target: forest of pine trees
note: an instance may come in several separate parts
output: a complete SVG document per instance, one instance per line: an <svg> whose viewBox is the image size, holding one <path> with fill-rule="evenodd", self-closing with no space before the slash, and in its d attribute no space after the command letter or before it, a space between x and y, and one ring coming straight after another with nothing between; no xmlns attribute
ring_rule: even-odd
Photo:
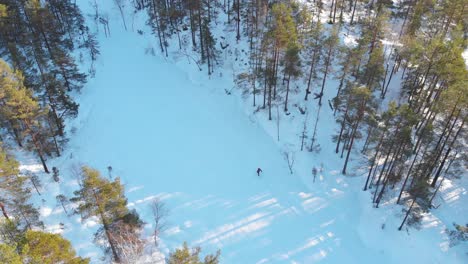
<svg viewBox="0 0 468 264"><path fill-rule="evenodd" d="M359 166L365 170L365 183L362 189L371 192L371 202L376 209L385 201L394 200L405 207L400 229L407 224L417 224L422 214L434 208L433 201L445 179L462 177L468 157L466 153L468 94L468 71L462 55L468 44L468 2L464 0L419 1L357 0L346 1L236 0L115 0L125 28L129 30L123 7L131 7L133 12L146 12L146 24L157 41L156 45L163 56L168 57L170 48L179 50L210 76L222 62L221 51L242 41L248 44L248 65L245 72L236 77L247 80L247 92L256 110L265 112L269 120L274 120L274 109L289 114L293 97L318 106L318 111L301 110L302 114L316 117L313 123L304 123L301 150L320 151L316 135L321 128L319 116L323 106L333 110L337 130L329 139L335 143L336 160L341 159L341 174L350 174L351 160L365 160ZM77 116L79 109L76 98L88 79L95 75L94 63L100 54L96 33L86 23L85 17L73 0L0 0L0 263L90 263L76 255L69 242L59 235L46 233L37 209L30 200L35 191L40 195L40 176L21 174L12 147L18 147L33 153L40 162L45 173L52 173L55 181L60 184L59 169L48 167L48 160L61 155L70 136L66 121ZM114 262L130 263L143 253L145 241L140 236L144 224L137 212L128 208L123 186L118 177L111 181L92 168L83 166L76 172L80 181L80 189L75 191L74 197L57 196L57 201L67 213L79 215L83 220L93 217L98 219L100 227L94 238ZM208 255L203 262L199 260L200 248L190 249L185 245L169 256L168 263L218 263L220 254ZM237 43L225 43L215 32L219 26L226 26L235 36ZM349 34L356 35L354 46L344 43L343 37ZM396 77L402 80L397 90L393 92L390 84ZM86 73L81 66L83 56L92 63ZM388 95L399 91L398 101L387 101ZM76 210L67 211L67 203L78 204ZM96 2L96 20L99 15Z"/></svg>
<svg viewBox="0 0 468 264"><path fill-rule="evenodd" d="M468 22L467 1L404 1L396 6L390 1L331 1L331 6L324 5L321 1L305 4L298 1L241 1L244 26L244 36L249 39L251 57L251 96L256 107L257 97L263 98L259 109L265 109L272 121L272 105L283 104L284 113L289 114L288 101L291 92L290 81L296 81L305 93L304 101L313 99L319 106L315 123L309 125L313 130L309 151L319 150L316 141L316 132L320 128L319 117L325 93L332 97L328 104L333 110L339 129L335 135L330 135L336 146L336 153L343 161L342 173L347 174L350 160L360 154L367 159L367 170L364 190L372 192L374 206L378 207L383 199L390 199L394 195L397 203L409 205L400 230L409 217L415 223L421 213L433 208L432 201L446 177L459 177L466 165L467 156L464 152L466 133L468 73L461 53L467 48ZM401 88L398 102L385 100L388 93L391 80L397 74L401 74ZM355 32L358 37L354 46L347 45L340 40L340 32ZM333 78L340 82L335 96L327 92L327 81ZM401 22L397 39L390 33L391 27L396 21ZM383 43L389 39L401 45ZM329 12L328 20L323 18L324 12Z"/></svg>

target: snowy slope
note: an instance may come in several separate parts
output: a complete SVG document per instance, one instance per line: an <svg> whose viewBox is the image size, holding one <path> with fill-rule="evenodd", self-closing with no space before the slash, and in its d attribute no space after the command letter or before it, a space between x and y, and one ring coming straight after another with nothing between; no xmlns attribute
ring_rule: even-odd
<svg viewBox="0 0 468 264"><path fill-rule="evenodd" d="M395 213L400 211L402 207L373 209L369 201L369 194L361 191L363 177L342 177L339 172L343 162L334 153L330 136L336 126L328 106L324 104L320 117L319 142L322 150L318 153L298 152L299 135L304 117L291 105L291 114L287 116L280 110L281 140L276 142L276 123L267 121L265 113L254 114L249 102L244 101L236 89L231 96L224 92L233 88L233 75L242 70L234 58L236 54L234 40L230 52L223 53L224 65L210 79L183 55L174 52L167 58L145 54L147 47L153 47L158 52L157 43L144 25L144 17L136 17L134 23L129 13L127 20L135 29L124 30L117 10L109 0L99 8L109 14L111 37L99 36L102 54L96 66L96 78L91 79L79 97L80 115L67 126L76 132L70 134L71 140L63 157L50 161L50 165L60 168L62 181L60 186L50 180L50 176L42 175L45 185L41 212L51 231L61 232L72 241L80 254L93 257L93 263L100 263L101 251L91 242L96 223L91 221L81 224L77 217L66 217L56 204L54 196L61 193L69 195L78 187L70 169L80 164L87 164L100 170L105 176L108 166L113 166L113 175L121 177L126 186L130 206L136 208L151 229L150 201L157 197L164 201L170 210L169 227L162 236L161 250L166 253L186 241L191 245L200 245L205 253L222 249L222 263L389 263L468 263L468 257L461 246L449 249L446 245L447 238L442 232L451 221L450 208L462 208L461 201L466 201L466 190L455 186L459 196L453 202L443 206L448 208L443 220L430 214L422 231L397 232L400 219ZM290 173L283 155L285 148L295 152L294 175ZM36 161L23 157L24 169L41 170ZM324 166L316 182L312 182L311 168ZM330 80L325 95L328 99L332 97L336 83ZM310 125L315 120L316 104L310 101ZM79 1L85 13L92 13L88 0ZM254 171L260 166L264 172L259 178ZM466 214L466 209L459 209L461 222ZM145 31L142 36L136 33L137 28ZM64 231L60 227L59 222L65 223ZM356 168L354 176L360 175Z"/></svg>

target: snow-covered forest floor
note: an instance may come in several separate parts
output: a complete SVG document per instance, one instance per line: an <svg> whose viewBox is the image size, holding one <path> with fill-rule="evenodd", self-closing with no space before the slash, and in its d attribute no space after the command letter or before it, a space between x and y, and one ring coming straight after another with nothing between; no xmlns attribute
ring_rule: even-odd
<svg viewBox="0 0 468 264"><path fill-rule="evenodd" d="M150 237L152 230L152 217L149 203L158 197L169 210L167 229L162 233L159 251L148 246L149 264L165 258L158 251L166 254L186 241L192 246L202 246L204 254L221 248L221 263L410 263L468 263L466 244L450 247L445 228L453 228L452 222L465 223L468 213L466 179L454 181L445 180L435 203L441 206L425 216L419 230L410 227L397 231L406 207L388 201L377 209L372 207L370 193L361 191L365 180L364 164L358 151L353 155L350 175L344 176L340 173L343 162L335 152L331 136L337 128L333 114L326 102L336 94L337 82L331 78L327 81L317 134L318 152L300 151L302 129L306 118L309 147L318 106L315 100L303 101L303 82L296 82L297 90L291 97L289 113L285 115L281 105L273 113L273 120L269 121L266 111L252 106L251 94L246 97L235 85L235 76L245 71L247 44L243 39L237 45L234 31L220 15L215 36L231 46L221 52L220 63L210 78L203 67L201 72L190 56L196 56L189 51L183 55L174 44L167 58L159 52L156 39L145 24L145 13L134 14L131 7L125 8L128 30L124 30L119 12L111 1L99 1L101 12L109 16L110 37L106 37L100 27L99 39L101 54L96 65L96 76L90 80L77 99L80 104L79 116L68 124L70 141L62 157L49 160L50 166L60 169L61 183L55 183L50 175L43 174L37 160L19 152L23 173L36 173L42 180L41 196L34 197L49 231L61 233L72 242L80 255L92 257L92 263L100 263L102 252L91 242L98 223L91 220L81 223L79 216L67 216L54 197L59 194L69 197L79 186L72 170L84 163L107 174L108 165L113 167L110 177L120 177L125 185L130 207L135 208L146 222L145 236ZM79 4L86 15L93 12L88 0L79 0ZM394 78L391 85L393 93L387 98L397 98L399 78ZM284 153L294 158L291 175ZM319 172L315 183L311 172L314 166ZM343 39L352 40L352 29L348 35L340 34ZM308 109L308 115L300 114L299 107ZM259 178L255 172L259 166L264 171ZM89 19L89 26L94 27L93 21ZM277 122L279 117L279 141ZM89 67L85 60L83 68Z"/></svg>

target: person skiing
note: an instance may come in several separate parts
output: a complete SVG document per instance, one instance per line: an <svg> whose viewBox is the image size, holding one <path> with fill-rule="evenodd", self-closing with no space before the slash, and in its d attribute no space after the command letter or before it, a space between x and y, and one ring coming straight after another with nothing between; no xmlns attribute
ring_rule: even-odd
<svg viewBox="0 0 468 264"><path fill-rule="evenodd" d="M262 171L261 167L260 169L259 167L257 170L257 175L260 176L260 174Z"/></svg>

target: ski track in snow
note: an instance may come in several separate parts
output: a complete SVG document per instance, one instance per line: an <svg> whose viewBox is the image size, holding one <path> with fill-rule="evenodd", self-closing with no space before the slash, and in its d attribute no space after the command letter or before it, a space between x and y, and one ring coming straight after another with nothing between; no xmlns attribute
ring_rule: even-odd
<svg viewBox="0 0 468 264"><path fill-rule="evenodd" d="M309 135L318 109L313 99L307 103L300 100L302 89L298 91L297 100L291 98L290 115L286 116L281 110L281 141L276 145L276 121L268 122L264 113L254 114L249 102L244 102L236 88L229 97L224 91L233 89L233 72L238 73L243 69L233 62L236 53L242 54L242 44L230 54L224 51L225 64L208 79L205 67L201 73L185 56L172 52L168 58L146 55L145 48L152 47L159 52L157 43L147 27L139 26L124 32L119 14L110 2L100 4L100 8L109 14L111 22L111 38L106 38L100 33L101 55L96 66L96 77L90 80L79 97L80 115L67 126L77 131L69 134L71 140L63 156L49 161L49 165L59 167L62 181L60 186L47 175L40 173L41 168L31 156L18 151L23 170L41 174L43 195L37 201L48 231L61 233L71 241L80 255L92 257L93 263L101 263L102 252L92 242L93 233L98 227L97 219L89 219L82 223L77 216L66 216L64 209L56 203L55 196L61 193L71 196L78 186L71 169L84 163L96 168L106 175L109 164L113 167L112 176L119 176L125 184L130 208L135 208L147 223L146 234L150 234L152 225L149 204L155 198L163 200L170 211L168 218L169 227L161 236L161 251L166 254L186 241L192 246L200 245L205 253L222 250L221 263L376 263L467 263L468 259L461 247L448 249L442 232L450 218L442 222L433 216L428 218L420 231L396 232L400 219L396 214L401 208L372 209L368 193L360 191L363 183L363 177L345 177L340 174L342 160L334 153L330 135L335 128L335 122L326 102L333 97L336 81L328 79L317 138L321 149L321 153L298 152L299 136L304 118L293 105L307 106L309 110ZM444 184L443 198L450 208L462 208L466 197L466 189ZM282 152L286 150L295 152L294 175L290 173ZM163 257L156 251L152 251L147 263L162 261ZM313 184L311 172L312 166L324 167ZM140 14L133 23L129 14L127 24L143 25L145 19ZM353 176L360 176L356 159L349 170ZM92 13L87 0L80 0L85 14ZM264 171L259 178L255 171L260 166ZM135 33L137 29L145 30L143 37ZM73 204L65 206L69 214L73 210ZM466 209L460 209L460 214L466 214ZM352 37L345 36L347 41L352 42ZM225 33L215 32L218 36Z"/></svg>

